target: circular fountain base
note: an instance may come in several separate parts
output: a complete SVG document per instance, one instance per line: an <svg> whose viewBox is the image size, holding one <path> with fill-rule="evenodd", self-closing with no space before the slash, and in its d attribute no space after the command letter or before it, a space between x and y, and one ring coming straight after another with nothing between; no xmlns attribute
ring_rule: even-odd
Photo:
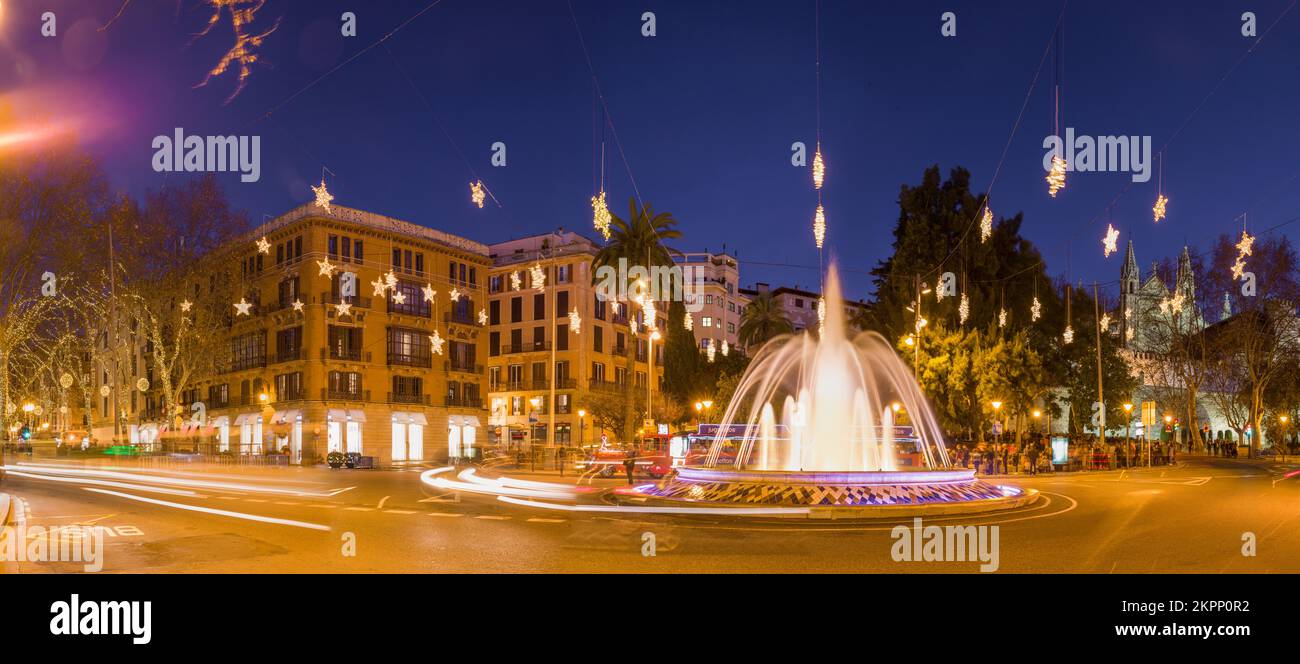
<svg viewBox="0 0 1300 664"><path fill-rule="evenodd" d="M964 513L1010 509L1037 501L1038 491L1013 486L992 484L976 479L972 469L944 470L833 472L805 471L760 471L686 466L657 484L640 486L615 493L620 501L743 507L808 507L809 515L830 518L863 518Z"/></svg>

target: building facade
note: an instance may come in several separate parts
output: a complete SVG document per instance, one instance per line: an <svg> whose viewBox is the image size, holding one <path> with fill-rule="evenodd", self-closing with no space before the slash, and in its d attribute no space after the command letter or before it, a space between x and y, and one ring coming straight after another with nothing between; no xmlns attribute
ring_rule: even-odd
<svg viewBox="0 0 1300 664"><path fill-rule="evenodd" d="M558 231L490 245L491 265L487 278L488 325L486 379L491 440L505 449L521 451L539 446L571 446L600 444L602 435L613 437L618 433L603 427L594 402L629 394L653 404L663 380L663 346L645 324L644 311L625 302L607 301L593 285L593 261L599 248L594 242L574 232ZM656 314L658 330L666 329L668 311L660 306Z"/></svg>
<svg viewBox="0 0 1300 664"><path fill-rule="evenodd" d="M227 344L213 374L193 377L179 396L187 435L203 440L202 449L231 455L286 454L290 463L317 463L334 451L370 456L376 465L475 456L486 416L483 393L485 327L478 312L485 306L488 246L401 220L336 205L327 211L313 203L300 206L236 241L215 263L228 263L241 300L233 304ZM156 387L140 391L144 409L131 424L132 442L149 442L169 426ZM96 438L111 439L113 428L106 397L94 420ZM194 283L194 296L201 297L206 285Z"/></svg>
<svg viewBox="0 0 1300 664"><path fill-rule="evenodd" d="M693 332L699 348L706 351L710 344L719 349L725 341L728 348L739 348L738 331L748 300L739 287L739 263L735 257L724 253L697 252L680 254L674 258L692 283L686 294L686 306L691 315Z"/></svg>
<svg viewBox="0 0 1300 664"><path fill-rule="evenodd" d="M780 287L773 289L768 283L758 282L753 289L741 289L740 293L750 301L763 294L770 294L776 304L790 321L795 333L810 329L816 329L819 324L817 308L821 297L819 293L795 287ZM846 301L843 302L845 321L852 321L867 310L867 305L863 302Z"/></svg>

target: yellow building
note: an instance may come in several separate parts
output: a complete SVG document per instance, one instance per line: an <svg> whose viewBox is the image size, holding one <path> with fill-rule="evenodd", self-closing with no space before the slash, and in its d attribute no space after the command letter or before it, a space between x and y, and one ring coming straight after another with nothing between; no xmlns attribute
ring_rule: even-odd
<svg viewBox="0 0 1300 664"><path fill-rule="evenodd" d="M203 449L245 456L287 450L290 463L315 463L332 451L355 452L374 459L376 465L473 456L484 442L483 357L485 286L490 264L486 245L408 222L336 205L329 211L307 203L259 227L231 247L237 284L248 305L246 315L233 305L229 347L216 374L192 379L180 399L187 421L198 408L206 411L206 426L197 432L206 442Z"/></svg>
<svg viewBox="0 0 1300 664"><path fill-rule="evenodd" d="M630 330L627 305L600 299L592 285L592 261L600 247L578 233L561 231L490 245L492 264L488 278L487 386L492 440L509 451L547 445L571 446L599 444L603 433L617 441L617 432L604 430L593 405L597 395L626 395L632 391L624 388L630 382L638 403L658 399L662 382L663 343L651 340L639 308L631 313L638 332ZM666 328L667 311L661 309L656 317L660 331ZM545 276L540 284L534 283L535 272ZM653 366L646 361L653 354Z"/></svg>

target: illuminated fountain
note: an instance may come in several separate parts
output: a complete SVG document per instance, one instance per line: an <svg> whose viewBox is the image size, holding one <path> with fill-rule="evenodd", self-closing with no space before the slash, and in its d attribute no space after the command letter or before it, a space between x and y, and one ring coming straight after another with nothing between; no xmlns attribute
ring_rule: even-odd
<svg viewBox="0 0 1300 664"><path fill-rule="evenodd" d="M936 513L1014 507L1037 499L1036 492L976 480L972 469L952 467L938 422L908 367L884 338L871 331L848 337L837 274L832 267L827 279L824 328L819 338L811 333L781 336L769 342L757 353L740 382L702 463L684 466L660 483L618 492L620 500L728 505L784 505L834 508L838 511L898 514L900 509Z"/></svg>

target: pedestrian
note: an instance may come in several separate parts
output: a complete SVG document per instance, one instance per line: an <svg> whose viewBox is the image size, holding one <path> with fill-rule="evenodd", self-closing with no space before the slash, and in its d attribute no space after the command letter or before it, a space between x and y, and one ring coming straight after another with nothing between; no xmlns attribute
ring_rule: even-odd
<svg viewBox="0 0 1300 664"><path fill-rule="evenodd" d="M624 461L625 470L628 484L633 484L633 474L635 466L635 452L630 450L627 455Z"/></svg>
<svg viewBox="0 0 1300 664"><path fill-rule="evenodd" d="M1037 474L1037 465L1039 454L1038 445L1035 443L1031 443L1027 451L1029 462L1029 472L1032 476Z"/></svg>

